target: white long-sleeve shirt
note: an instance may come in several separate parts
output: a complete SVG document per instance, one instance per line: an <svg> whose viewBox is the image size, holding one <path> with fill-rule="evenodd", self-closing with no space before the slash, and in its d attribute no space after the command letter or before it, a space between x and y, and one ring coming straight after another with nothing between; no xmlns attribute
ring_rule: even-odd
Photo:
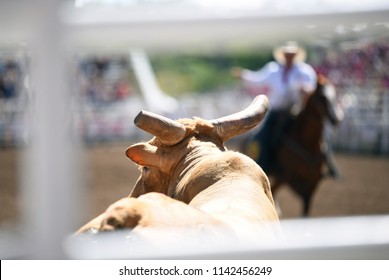
<svg viewBox="0 0 389 280"><path fill-rule="evenodd" d="M267 95L269 99L271 108L273 110L287 110L296 105L301 105L301 91L310 92L314 91L316 87L317 77L315 71L309 64L303 63L294 64L289 71L286 79L283 78L285 66L276 62L270 62L261 69L257 71L243 70L241 74L242 80L249 85L253 86L257 86L261 88L261 92Z"/></svg>

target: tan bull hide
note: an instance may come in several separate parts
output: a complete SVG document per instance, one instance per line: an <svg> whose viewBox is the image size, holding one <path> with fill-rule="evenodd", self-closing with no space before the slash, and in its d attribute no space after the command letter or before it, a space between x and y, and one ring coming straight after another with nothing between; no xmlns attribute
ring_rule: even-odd
<svg viewBox="0 0 389 280"><path fill-rule="evenodd" d="M163 235L156 236L156 230L176 228L201 232L216 236L222 233L243 240L265 236L277 239L280 235L279 222L272 195L269 180L263 171L251 158L238 152L226 150L224 142L257 126L265 116L268 106L268 99L264 96L257 96L246 110L214 120L205 120L201 118L173 120L145 111L140 112L134 121L137 126L155 136L150 141L132 145L126 151L126 156L140 166L141 173L130 195L109 206L105 212L79 229L77 233L108 231L119 229L127 229L134 233L156 240Z"/></svg>

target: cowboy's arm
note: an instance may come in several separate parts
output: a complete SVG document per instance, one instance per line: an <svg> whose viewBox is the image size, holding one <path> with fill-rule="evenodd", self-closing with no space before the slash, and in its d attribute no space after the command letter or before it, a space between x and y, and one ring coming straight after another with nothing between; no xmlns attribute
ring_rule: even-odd
<svg viewBox="0 0 389 280"><path fill-rule="evenodd" d="M267 63L264 67L257 71L253 71L248 69L244 69L239 67L233 67L230 72L233 77L238 78L247 83L260 84L267 80L272 73L276 71L277 71L279 66L274 62Z"/></svg>

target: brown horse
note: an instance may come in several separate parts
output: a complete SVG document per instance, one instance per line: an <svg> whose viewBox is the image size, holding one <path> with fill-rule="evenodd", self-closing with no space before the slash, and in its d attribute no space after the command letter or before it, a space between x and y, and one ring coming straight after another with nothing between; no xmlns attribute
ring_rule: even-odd
<svg viewBox="0 0 389 280"><path fill-rule="evenodd" d="M312 197L320 182L323 177L323 168L326 162L323 150L324 140L324 131L325 121L329 120L332 125L338 124L343 117L343 113L337 105L335 91L328 79L323 76L319 75L317 87L315 91L308 99L305 108L300 112L282 137L282 141L278 150L276 157L277 168L273 168L269 175L272 180L272 190L274 195L282 185L288 185L301 197L303 204L303 216L307 216L309 212Z"/></svg>

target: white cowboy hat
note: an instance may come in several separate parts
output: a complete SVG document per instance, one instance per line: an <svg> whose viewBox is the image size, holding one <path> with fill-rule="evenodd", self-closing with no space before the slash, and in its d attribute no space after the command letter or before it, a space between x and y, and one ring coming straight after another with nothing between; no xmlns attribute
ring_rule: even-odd
<svg viewBox="0 0 389 280"><path fill-rule="evenodd" d="M293 41L289 41L284 44L284 45L277 47L273 50L273 56L276 61L281 64L285 64L285 60L284 53L294 53L295 55L294 59L293 60L294 63L297 63L305 61L306 57L306 50L298 46L297 42Z"/></svg>

